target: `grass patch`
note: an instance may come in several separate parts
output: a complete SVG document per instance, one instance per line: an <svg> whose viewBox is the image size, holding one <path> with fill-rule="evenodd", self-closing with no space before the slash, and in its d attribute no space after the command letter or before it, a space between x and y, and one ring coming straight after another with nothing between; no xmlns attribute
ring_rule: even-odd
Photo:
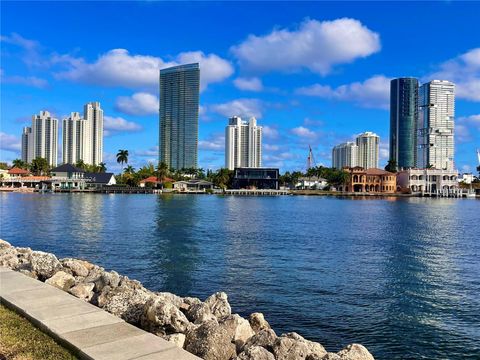
<svg viewBox="0 0 480 360"><path fill-rule="evenodd" d="M26 319L2 305L0 305L0 359L15 360L51 360L78 359L47 335L33 325Z"/></svg>

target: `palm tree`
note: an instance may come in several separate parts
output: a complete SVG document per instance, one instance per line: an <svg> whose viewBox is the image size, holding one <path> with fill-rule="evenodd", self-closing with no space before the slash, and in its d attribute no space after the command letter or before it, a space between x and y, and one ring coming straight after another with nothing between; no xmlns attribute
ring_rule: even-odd
<svg viewBox="0 0 480 360"><path fill-rule="evenodd" d="M106 163L102 162L98 165L98 169L100 173L105 173L107 169L106 167Z"/></svg>
<svg viewBox="0 0 480 360"><path fill-rule="evenodd" d="M169 169L168 165L164 162L160 162L157 167L157 180L161 182L169 175Z"/></svg>
<svg viewBox="0 0 480 360"><path fill-rule="evenodd" d="M131 165L129 165L124 169L124 173L127 174L132 174L136 171L135 170Z"/></svg>
<svg viewBox="0 0 480 360"><path fill-rule="evenodd" d="M25 169L28 167L28 164L22 160L20 159L16 159L12 161L13 167L15 167Z"/></svg>
<svg viewBox="0 0 480 360"><path fill-rule="evenodd" d="M84 161L80 159L80 160L77 161L75 165L76 167L81 169L85 169L86 165Z"/></svg>
<svg viewBox="0 0 480 360"><path fill-rule="evenodd" d="M129 154L128 150L122 150L120 149L117 154L116 156L117 160L117 163L121 164L123 168L123 165L124 163L128 163L128 158Z"/></svg>

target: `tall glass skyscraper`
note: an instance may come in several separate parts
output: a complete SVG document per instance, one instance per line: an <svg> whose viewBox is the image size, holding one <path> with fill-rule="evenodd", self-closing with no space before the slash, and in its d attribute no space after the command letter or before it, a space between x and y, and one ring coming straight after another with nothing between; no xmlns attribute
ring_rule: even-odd
<svg viewBox="0 0 480 360"><path fill-rule="evenodd" d="M200 68L198 63L182 65L160 70L160 107L159 146L159 156L160 162L165 162L170 168L177 169L197 167L198 151L198 122L199 100Z"/></svg>
<svg viewBox="0 0 480 360"><path fill-rule="evenodd" d="M418 97L419 89L418 80L414 78L399 78L391 80L390 93L390 160L395 161L399 169L413 168L417 166L416 150L417 148L417 133L418 111Z"/></svg>

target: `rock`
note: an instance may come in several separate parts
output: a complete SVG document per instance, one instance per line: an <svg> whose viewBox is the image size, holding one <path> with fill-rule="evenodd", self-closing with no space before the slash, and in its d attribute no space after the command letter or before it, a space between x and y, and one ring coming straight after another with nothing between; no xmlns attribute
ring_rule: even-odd
<svg viewBox="0 0 480 360"><path fill-rule="evenodd" d="M257 333L262 330L269 329L271 328L269 324L265 319L263 314L261 313L252 313L249 318L249 321L251 326L255 333Z"/></svg>
<svg viewBox="0 0 480 360"><path fill-rule="evenodd" d="M142 314L143 316L145 304L153 294L144 288L140 283L131 280L123 283L118 287L112 290L108 285L102 291L102 292L98 298L98 305L105 310L115 315L120 317L126 321L133 324L139 324Z"/></svg>
<svg viewBox="0 0 480 360"><path fill-rule="evenodd" d="M359 344L350 344L343 349L337 353L341 360L374 360L374 358L365 347Z"/></svg>
<svg viewBox="0 0 480 360"><path fill-rule="evenodd" d="M240 352L246 342L255 334L247 320L241 317L237 314L229 315L220 319L218 324L228 333L232 333L232 340L236 347L236 351Z"/></svg>
<svg viewBox="0 0 480 360"><path fill-rule="evenodd" d="M167 298L156 295L150 298L145 305L143 314L141 318L141 327L146 330L158 335L164 335L174 333L181 333L186 331L188 323L188 321L184 314L171 302L164 300Z"/></svg>
<svg viewBox="0 0 480 360"><path fill-rule="evenodd" d="M259 346L253 346L239 354L235 359L238 360L275 360L274 355L268 351L264 348Z"/></svg>
<svg viewBox="0 0 480 360"><path fill-rule="evenodd" d="M174 294L167 292L157 292L155 293L157 297L163 299L163 301L171 303L178 308L180 308L183 302L183 299L180 297Z"/></svg>
<svg viewBox="0 0 480 360"><path fill-rule="evenodd" d="M66 258L61 260L60 261L64 268L65 268L69 269L72 273L72 275L77 276L85 277L88 275L89 271L82 261L80 260L70 258Z"/></svg>
<svg viewBox="0 0 480 360"><path fill-rule="evenodd" d="M306 360L341 360L340 356L335 353L327 353L325 356L321 357L321 358L316 355L309 355Z"/></svg>
<svg viewBox="0 0 480 360"><path fill-rule="evenodd" d="M198 303L190 306L186 312L186 315L189 320L196 324L200 324L205 322L216 318L212 313L209 306L205 303Z"/></svg>
<svg viewBox="0 0 480 360"><path fill-rule="evenodd" d="M18 270L18 269L16 270L23 274L32 278L38 280L37 274L36 273L25 269L22 269Z"/></svg>
<svg viewBox="0 0 480 360"><path fill-rule="evenodd" d="M201 304L202 303L200 299L192 297L186 297L182 299L182 303L179 308L183 311L186 312L189 310L190 306L197 304Z"/></svg>
<svg viewBox="0 0 480 360"><path fill-rule="evenodd" d="M261 330L256 334L249 339L248 339L243 348L245 350L251 347L256 346L260 346L273 353L273 346L277 338L276 334L275 334L274 330L270 329L264 329L266 330Z"/></svg>
<svg viewBox="0 0 480 360"><path fill-rule="evenodd" d="M121 279L120 275L117 272L113 271L108 272L102 271L100 277L94 282L95 284L95 291L100 292L105 286L109 286L111 288L115 288L119 286Z"/></svg>
<svg viewBox="0 0 480 360"><path fill-rule="evenodd" d="M90 269L87 276L85 277L84 281L86 282L90 282L95 283L99 281L102 275L105 271L103 267L100 267L96 265L94 265L93 268ZM100 292L101 290L102 289L97 290L97 289L94 290Z"/></svg>
<svg viewBox="0 0 480 360"><path fill-rule="evenodd" d="M231 314L231 308L228 302L228 297L226 293L222 292L217 292L209 297L205 300L205 304L207 304L211 311L214 316L218 318Z"/></svg>
<svg viewBox="0 0 480 360"><path fill-rule="evenodd" d="M228 360L236 355L236 346L232 342L232 338L233 334L228 332L224 328L220 326L217 320L213 319L208 321L197 327L191 327L186 331L185 350L186 350L200 357L205 360Z"/></svg>
<svg viewBox="0 0 480 360"><path fill-rule="evenodd" d="M8 242L4 240L0 239L0 251L5 248L12 247L12 245Z"/></svg>
<svg viewBox="0 0 480 360"><path fill-rule="evenodd" d="M47 253L40 251L33 251L31 254L31 265L32 269L38 276L40 280L44 281L49 278L53 276L58 271L62 270L62 266L54 254Z"/></svg>
<svg viewBox="0 0 480 360"><path fill-rule="evenodd" d="M164 339L175 344L177 346L181 348L183 348L185 342L185 338L186 338L185 334L179 333L176 333L172 334L163 336Z"/></svg>
<svg viewBox="0 0 480 360"><path fill-rule="evenodd" d="M50 278L44 282L48 284L56 287L62 290L67 291L75 284L75 279L72 275L67 273L63 271L59 271L56 273Z"/></svg>
<svg viewBox="0 0 480 360"><path fill-rule="evenodd" d="M81 283L72 287L69 291L69 293L85 301L89 302L92 298L94 294L93 290L95 285L94 283Z"/></svg>
<svg viewBox="0 0 480 360"><path fill-rule="evenodd" d="M16 249L13 247L4 245L4 246L0 248L0 266L6 267L12 269L16 269L19 265L18 253Z"/></svg>
<svg viewBox="0 0 480 360"><path fill-rule="evenodd" d="M308 358L306 357L315 355L321 358L327 353L323 346L318 343L312 342L305 339L296 333L292 332L292 333L285 334L277 338L273 346L273 350L276 360L302 360Z"/></svg>

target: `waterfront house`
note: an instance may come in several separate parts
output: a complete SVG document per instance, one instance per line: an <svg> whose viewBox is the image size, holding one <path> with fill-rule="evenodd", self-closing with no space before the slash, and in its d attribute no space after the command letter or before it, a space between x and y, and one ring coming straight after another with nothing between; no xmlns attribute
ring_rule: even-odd
<svg viewBox="0 0 480 360"><path fill-rule="evenodd" d="M243 167L241 168L235 168L234 172L233 183L233 189L269 189L267 190L279 189L279 168L249 168Z"/></svg>
<svg viewBox="0 0 480 360"><path fill-rule="evenodd" d="M395 193L397 190L397 178L396 174L381 169L375 168L365 169L361 167L355 167L353 168L345 168L343 169L349 173L349 181L345 184L338 187L338 191L349 192L372 193Z"/></svg>
<svg viewBox="0 0 480 360"><path fill-rule="evenodd" d="M53 191L60 190L82 190L86 188L87 179L85 179L85 171L70 164L64 164L51 170L52 178L50 182L50 187Z"/></svg>
<svg viewBox="0 0 480 360"><path fill-rule="evenodd" d="M398 185L402 190L424 195L435 196L457 196L460 192L458 181L458 170L428 169L409 169L398 172Z"/></svg>
<svg viewBox="0 0 480 360"><path fill-rule="evenodd" d="M165 178L161 181L155 176L150 176L149 178L143 179L139 182L139 186L142 187L147 187L149 186L154 187L158 187L163 185L164 183L169 182L173 182L174 180L170 178L167 177Z"/></svg>
<svg viewBox="0 0 480 360"><path fill-rule="evenodd" d="M323 190L328 184L327 180L323 178L314 176L312 177L301 177L295 185L295 188L298 189L307 190L305 189L314 190Z"/></svg>
<svg viewBox="0 0 480 360"><path fill-rule="evenodd" d="M11 178L16 178L25 177L29 175L31 173L27 170L16 167L14 167L8 170L8 177Z"/></svg>
<svg viewBox="0 0 480 360"><path fill-rule="evenodd" d="M109 186L116 185L116 181L114 173L84 173L84 177L85 179L88 183L88 187L91 188L100 188L104 186Z"/></svg>
<svg viewBox="0 0 480 360"><path fill-rule="evenodd" d="M205 191L208 189L213 189L213 183L205 180L194 179L192 180L187 180L174 182L173 185L174 190L177 190L181 192L194 192Z"/></svg>

